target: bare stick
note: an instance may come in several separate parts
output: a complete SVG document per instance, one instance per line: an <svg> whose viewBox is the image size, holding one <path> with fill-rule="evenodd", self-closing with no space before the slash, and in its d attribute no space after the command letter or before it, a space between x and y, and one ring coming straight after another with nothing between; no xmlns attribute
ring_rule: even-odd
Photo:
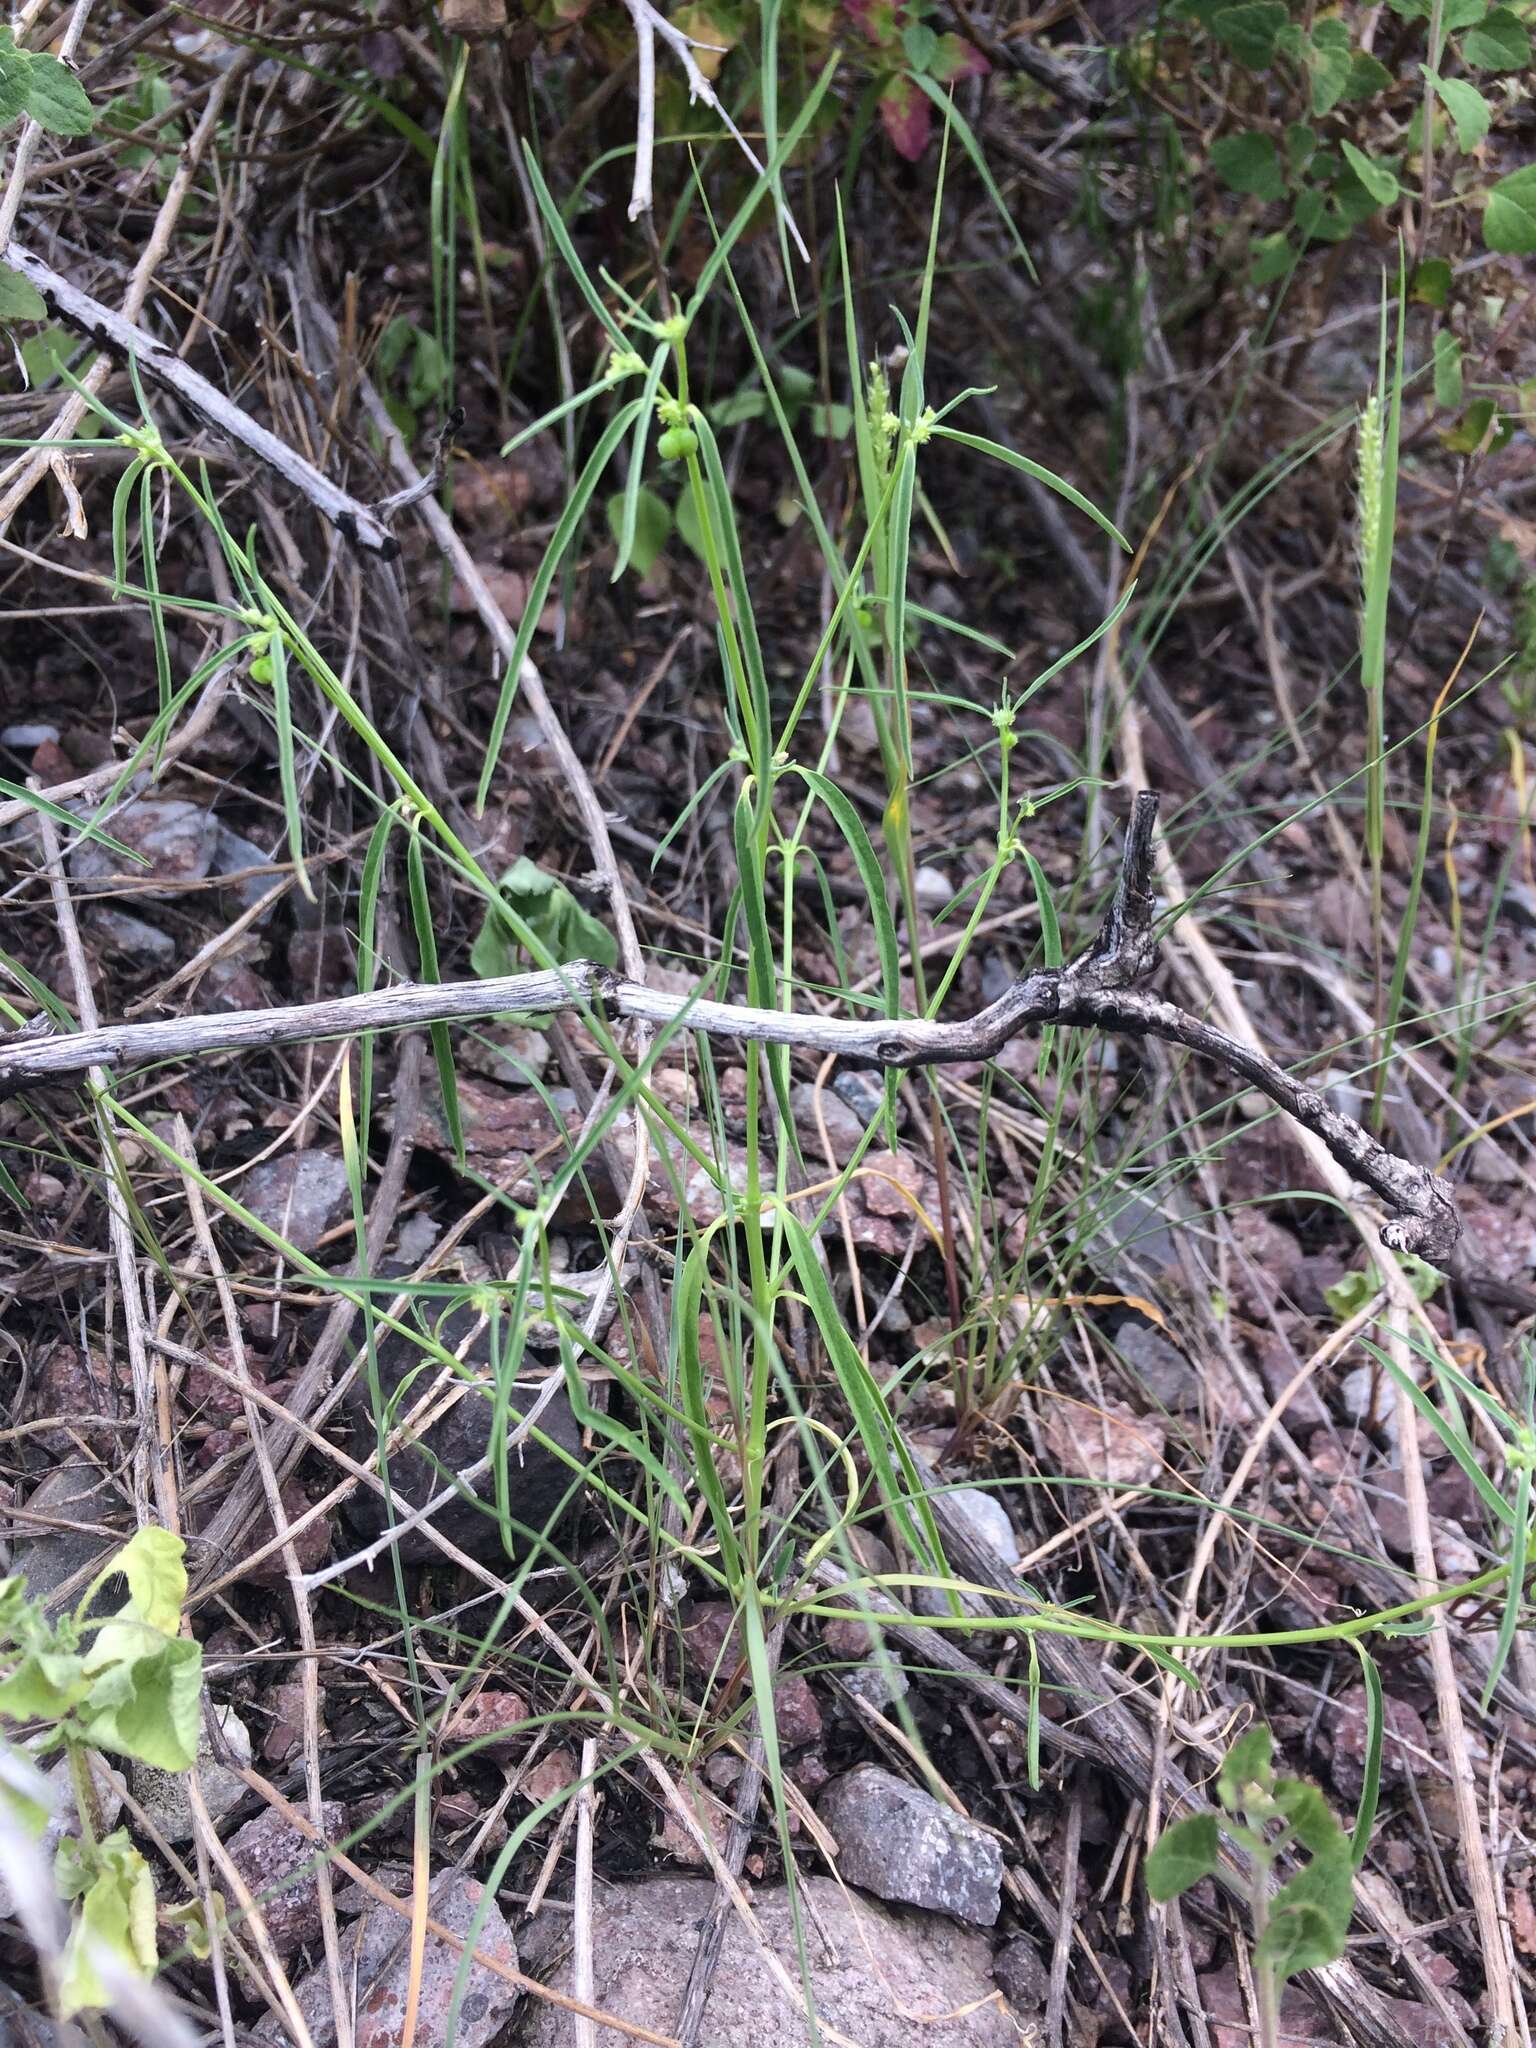
<svg viewBox="0 0 1536 2048"><path fill-rule="evenodd" d="M370 509L333 484L308 461L244 411L172 351L124 315L97 301L14 240L0 252L9 266L34 285L56 317L115 355L136 360L139 368L217 429L268 465L311 502L350 542L387 560L399 553L399 543Z"/></svg>
<svg viewBox="0 0 1536 2048"><path fill-rule="evenodd" d="M657 1025L675 1024L713 1036L792 1046L896 1069L992 1058L1021 1031L1057 1024L1181 1043L1262 1092L1320 1141L1343 1169L1374 1190L1394 1214L1380 1234L1386 1247L1443 1260L1461 1234L1451 1185L1433 1172L1390 1152L1317 1090L1293 1079L1266 1052L1135 986L1156 967L1151 866L1157 797L1145 792L1136 798L1114 900L1094 943L1072 962L1019 978L998 1000L968 1020L942 1023L924 1019L836 1019L732 1005L656 991L593 962L573 962L554 970L472 982L413 985L313 1004L117 1026L59 1036L44 1016L0 1040L0 1098L26 1086L128 1061L196 1056L219 1050L253 1049L462 1018L591 1007Z"/></svg>
<svg viewBox="0 0 1536 2048"><path fill-rule="evenodd" d="M716 113L759 176L765 167L729 114L692 54L694 48L714 50L722 48L686 34L660 12L651 0L623 0L636 31L638 67L637 90L638 101L636 159L628 216L632 221L651 211L653 200L653 172L655 125L655 38L659 36L679 60L687 82L690 105L698 99ZM809 262L809 255L797 225L785 207L784 221L802 260Z"/></svg>

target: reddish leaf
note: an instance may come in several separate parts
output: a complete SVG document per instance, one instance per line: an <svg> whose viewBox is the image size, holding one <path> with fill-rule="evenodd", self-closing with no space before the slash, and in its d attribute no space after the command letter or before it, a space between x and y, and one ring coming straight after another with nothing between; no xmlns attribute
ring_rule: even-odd
<svg viewBox="0 0 1536 2048"><path fill-rule="evenodd" d="M905 11L904 5L898 5L895 0L844 0L844 12L859 28L870 42L884 47L895 41L899 33L900 20Z"/></svg>
<svg viewBox="0 0 1536 2048"><path fill-rule="evenodd" d="M933 110L931 102L909 77L891 79L879 99L879 119L892 146L905 160L916 162L922 155L930 138Z"/></svg>
<svg viewBox="0 0 1536 2048"><path fill-rule="evenodd" d="M929 67L930 74L940 83L952 83L989 74L991 67L987 59L980 50L954 33L945 33L938 38L938 43Z"/></svg>

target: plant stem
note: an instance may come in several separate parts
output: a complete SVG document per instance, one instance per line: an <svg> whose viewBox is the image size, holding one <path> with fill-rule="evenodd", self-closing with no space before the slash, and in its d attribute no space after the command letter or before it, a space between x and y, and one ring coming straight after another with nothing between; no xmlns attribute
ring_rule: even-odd
<svg viewBox="0 0 1536 2048"><path fill-rule="evenodd" d="M99 1837L99 1818L95 1789L84 1745L69 1741L67 1748L70 1775L82 1840L87 1850L95 1851Z"/></svg>
<svg viewBox="0 0 1536 2048"><path fill-rule="evenodd" d="M1273 1966L1257 1954L1268 1924L1271 1857L1267 1850L1252 1857L1251 1906L1254 1950L1253 1971L1258 2024L1259 2048L1278 2048L1278 1989Z"/></svg>

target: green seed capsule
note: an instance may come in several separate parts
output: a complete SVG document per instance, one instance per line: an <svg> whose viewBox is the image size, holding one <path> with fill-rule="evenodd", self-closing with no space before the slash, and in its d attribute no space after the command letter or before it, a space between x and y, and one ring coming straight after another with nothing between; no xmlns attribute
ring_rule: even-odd
<svg viewBox="0 0 1536 2048"><path fill-rule="evenodd" d="M662 433L657 444L659 453L663 460L672 461L680 460L696 452L698 447L698 437L692 429L676 425Z"/></svg>

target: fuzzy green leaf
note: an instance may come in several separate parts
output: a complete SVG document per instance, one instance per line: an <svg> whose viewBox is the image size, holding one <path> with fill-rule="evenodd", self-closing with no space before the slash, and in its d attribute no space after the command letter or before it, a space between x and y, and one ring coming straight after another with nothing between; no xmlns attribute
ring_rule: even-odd
<svg viewBox="0 0 1536 2048"><path fill-rule="evenodd" d="M1255 1950L1254 1962L1270 1966L1280 1984L1302 1970L1326 1965L1344 1954L1353 1900L1352 1871L1346 1847L1337 1853L1316 1856L1281 1888L1272 1902L1269 1923Z"/></svg>
<svg viewBox="0 0 1536 2048"><path fill-rule="evenodd" d="M1219 139L1211 147L1211 163L1219 178L1233 191L1269 200L1283 197L1285 184L1278 151L1272 139L1262 134L1245 133Z"/></svg>
<svg viewBox="0 0 1536 2048"><path fill-rule="evenodd" d="M1393 76L1386 66L1368 52L1356 51L1351 54L1348 80L1343 96L1344 101L1351 102L1374 97L1393 84Z"/></svg>
<svg viewBox="0 0 1536 2048"><path fill-rule="evenodd" d="M132 1616L167 1635L174 1635L179 1627L187 1589L183 1539L162 1527L148 1526L140 1529L110 1563L112 1572L122 1575L128 1583Z"/></svg>
<svg viewBox="0 0 1536 2048"><path fill-rule="evenodd" d="M16 48L10 27L0 28L0 123L10 122L26 110L27 82L30 74L30 54Z"/></svg>
<svg viewBox="0 0 1536 2048"><path fill-rule="evenodd" d="M90 133L94 124L94 111L88 97L69 67L58 59L45 53L30 53L24 86L25 112L43 128L51 132L71 136L83 136Z"/></svg>
<svg viewBox="0 0 1536 2048"><path fill-rule="evenodd" d="M1254 1790L1267 1796L1273 1787L1272 1736L1267 1724L1258 1723L1246 1731L1229 1749L1218 1774L1218 1791L1223 1804L1231 1811L1239 1810Z"/></svg>
<svg viewBox="0 0 1536 2048"><path fill-rule="evenodd" d="M564 883L522 855L499 881L499 896L558 963L590 958L610 967L617 965L618 947L609 930L582 907ZM515 972L522 948L508 919L489 907L471 952L471 969L483 978L496 978Z"/></svg>
<svg viewBox="0 0 1536 2048"><path fill-rule="evenodd" d="M1400 188L1396 174L1388 164L1365 154L1345 139L1340 146L1346 160L1360 184L1377 206L1391 205L1398 197Z"/></svg>
<svg viewBox="0 0 1536 2048"><path fill-rule="evenodd" d="M1301 1779L1287 1778L1277 1782L1273 1794L1275 1805L1290 1823L1300 1844L1314 1857L1347 1858L1348 1844L1342 1828L1321 1790L1315 1785Z"/></svg>
<svg viewBox="0 0 1536 2048"><path fill-rule="evenodd" d="M36 1719L54 1721L60 1719L88 1696L91 1686L79 1656L41 1646L26 1653L0 1685L0 1717L19 1721Z"/></svg>
<svg viewBox="0 0 1536 2048"><path fill-rule="evenodd" d="M1448 303L1453 277L1452 268L1448 260L1441 258L1428 258L1416 267L1412 275L1410 294L1412 302L1443 310Z"/></svg>
<svg viewBox="0 0 1536 2048"><path fill-rule="evenodd" d="M82 1737L98 1746L168 1771L188 1770L195 1761L199 1734L202 1681L202 1647L190 1638L168 1636L135 1619L112 1620L99 1630L86 1663L91 1682L89 1696L76 1715Z"/></svg>
<svg viewBox="0 0 1536 2048"><path fill-rule="evenodd" d="M1492 110L1481 92L1464 79L1446 79L1424 65L1421 70L1434 88L1450 116L1455 129L1459 149L1464 153L1470 152L1485 138L1491 125Z"/></svg>
<svg viewBox="0 0 1536 2048"><path fill-rule="evenodd" d="M44 320L47 316L47 306L41 295L29 281L10 269L0 265L0 322Z"/></svg>
<svg viewBox="0 0 1536 2048"><path fill-rule="evenodd" d="M1179 1820L1163 1832L1146 1859L1146 1887L1153 1900L1161 1903L1175 1898L1218 1869L1219 1839L1215 1814L1205 1813Z"/></svg>
<svg viewBox="0 0 1536 2048"><path fill-rule="evenodd" d="M1530 65L1532 53L1530 34L1523 22L1509 7L1497 7L1464 33L1459 46L1464 61L1475 68L1499 72L1521 70Z"/></svg>
<svg viewBox="0 0 1536 2048"><path fill-rule="evenodd" d="M1488 193L1483 225L1485 241L1490 250L1504 254L1525 255L1536 253L1536 163L1522 167L1499 180Z"/></svg>
<svg viewBox="0 0 1536 2048"><path fill-rule="evenodd" d="M1309 78L1311 113L1320 116L1332 110L1344 96L1350 84L1352 60L1348 27L1335 17L1326 17L1318 22L1304 51L1304 59Z"/></svg>
<svg viewBox="0 0 1536 2048"><path fill-rule="evenodd" d="M1212 33L1239 63L1255 71L1264 69L1273 59L1281 33L1289 23L1288 9L1278 0L1240 0L1240 4L1222 8L1211 17L1209 24Z"/></svg>
<svg viewBox="0 0 1536 2048"><path fill-rule="evenodd" d="M98 1969L98 1955L134 1976L150 1977L157 1965L154 1886L148 1864L124 1830L120 1829L88 1851L66 1836L56 1866L60 1890L66 1898L81 1897L81 1906L61 1958L59 1980L60 2016L67 2019L83 2011L101 2009L112 2003L112 1992Z"/></svg>
<svg viewBox="0 0 1536 2048"><path fill-rule="evenodd" d="M1281 232L1256 239L1251 247L1249 283L1253 288L1260 288L1275 281L1288 273L1297 258L1287 235Z"/></svg>
<svg viewBox="0 0 1536 2048"><path fill-rule="evenodd" d="M637 492L634 534L630 554L630 564L643 580L662 552L672 527L672 511L658 494L644 485ZM607 499L606 510L609 527L616 541L621 540L625 501L624 493L619 493Z"/></svg>

